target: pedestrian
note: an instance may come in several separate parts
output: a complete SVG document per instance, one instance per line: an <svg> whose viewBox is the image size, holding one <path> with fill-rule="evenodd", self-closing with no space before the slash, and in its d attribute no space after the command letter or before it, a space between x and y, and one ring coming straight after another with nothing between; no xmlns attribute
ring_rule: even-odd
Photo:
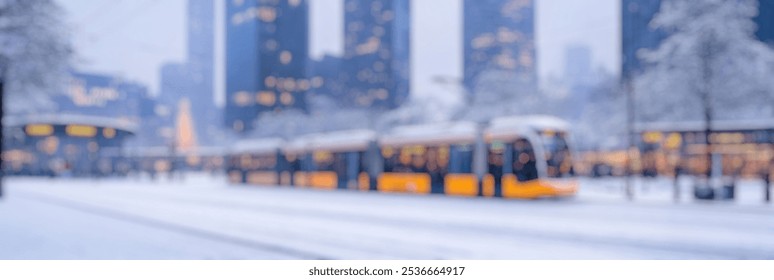
<svg viewBox="0 0 774 280"><path fill-rule="evenodd" d="M772 158L769 163L769 166L764 168L762 175L764 183L764 201L768 204L771 200L771 179L774 175L774 158Z"/></svg>

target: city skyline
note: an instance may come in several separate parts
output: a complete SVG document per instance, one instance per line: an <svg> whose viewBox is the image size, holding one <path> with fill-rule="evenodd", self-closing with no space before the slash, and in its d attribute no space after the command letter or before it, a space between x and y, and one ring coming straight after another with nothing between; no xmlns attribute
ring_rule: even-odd
<svg viewBox="0 0 774 280"><path fill-rule="evenodd" d="M153 95L158 93L159 83L158 70L163 63L185 60L185 1L175 0L156 3L146 9L137 4L119 2L107 7L88 1L60 1L70 16L69 22L75 27L75 46L79 54L76 64L85 71L109 73L145 83ZM538 75L541 80L547 79L549 75L560 75L564 64L562 56L566 44L585 44L591 46L594 68L601 67L617 73L619 54L618 34L616 24L607 24L618 19L618 0L599 0L593 5L563 1L536 1L536 39ZM462 22L462 0L437 7L430 1L412 1L411 54L411 93L419 95L447 92L449 88L437 84L432 80L438 76L462 78ZM310 57L321 58L326 54L339 55L343 54L343 44L336 48L335 37L344 37L339 27L331 28L326 26L343 24L343 2L338 0L310 0ZM223 44L215 44L215 103L222 104L225 90L223 73L224 61ZM215 42L222 42L224 38L222 23L223 0L215 0ZM93 23L116 27L117 33L130 33L135 35L127 38L112 37L101 25ZM112 56L110 49L124 49L125 56ZM449 28L457 28L460 32L438 32L438 28ZM576 32L584 26L594 31L586 34ZM103 8L108 16L94 12ZM119 23L111 18L123 18L125 22ZM553 21L549 19L561 17L566 21ZM144 63L136 63L137 57L142 57ZM136 17L141 15L144 21L137 21Z"/></svg>

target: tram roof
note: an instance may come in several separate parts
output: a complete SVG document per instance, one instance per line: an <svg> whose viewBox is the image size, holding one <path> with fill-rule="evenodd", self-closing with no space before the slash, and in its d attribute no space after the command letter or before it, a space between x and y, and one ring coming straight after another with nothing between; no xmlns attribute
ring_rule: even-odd
<svg viewBox="0 0 774 280"><path fill-rule="evenodd" d="M557 117L546 115L528 115L526 116L517 116L499 117L494 119L490 122L489 129L492 130L507 130L523 128L527 128L535 130L544 130L548 129L565 131L569 129L570 125L565 121Z"/></svg>
<svg viewBox="0 0 774 280"><path fill-rule="evenodd" d="M461 121L463 122L450 122L430 124L401 126L393 128L390 132L380 137L380 143L387 145L405 145L431 143L449 143L475 141L477 126L474 122Z"/></svg>
<svg viewBox="0 0 774 280"><path fill-rule="evenodd" d="M568 131L570 125L565 121L553 116L543 115L530 115L526 116L512 116L495 118L490 123L486 131L486 138L492 140L497 139L502 140L511 139L518 136L523 136L534 135L536 132L549 130Z"/></svg>
<svg viewBox="0 0 774 280"><path fill-rule="evenodd" d="M355 150L366 150L370 142L374 141L376 138L376 134L373 130L360 129L358 130L346 130L322 133L309 135L309 141L307 144L313 149L320 149L332 151Z"/></svg>
<svg viewBox="0 0 774 280"><path fill-rule="evenodd" d="M285 142L285 140L281 138L273 138L265 138L249 139L241 140L235 143L233 147L231 148L231 152L239 153L244 152L267 153L276 151L282 147Z"/></svg>
<svg viewBox="0 0 774 280"><path fill-rule="evenodd" d="M704 131L704 121L684 121L682 122L663 122L639 123L635 125L635 131L637 132L656 131L669 132ZM738 121L720 120L711 122L711 126L712 130L719 131L753 130L759 130L774 129L774 119L762 119L758 120L750 120Z"/></svg>

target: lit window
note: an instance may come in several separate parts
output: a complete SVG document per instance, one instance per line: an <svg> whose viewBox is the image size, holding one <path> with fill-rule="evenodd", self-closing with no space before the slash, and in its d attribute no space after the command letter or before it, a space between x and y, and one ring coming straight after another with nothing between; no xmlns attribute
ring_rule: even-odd
<svg viewBox="0 0 774 280"><path fill-rule="evenodd" d="M478 49L491 47L494 43L495 39L493 35L489 33L485 33L477 37L472 40L471 44L474 49Z"/></svg>
<svg viewBox="0 0 774 280"><path fill-rule="evenodd" d="M288 91L294 91L296 88L296 84L295 80L291 78L288 78L283 81L284 89Z"/></svg>
<svg viewBox="0 0 774 280"><path fill-rule="evenodd" d="M379 48L381 44L381 40L379 38L375 37L370 37L365 43L361 44L356 47L356 54L361 55L375 53Z"/></svg>
<svg viewBox="0 0 774 280"><path fill-rule="evenodd" d="M312 87L317 88L321 87L323 84L323 80L320 76L312 78Z"/></svg>
<svg viewBox="0 0 774 280"><path fill-rule="evenodd" d="M104 128L103 131L103 136L108 139L113 139L111 138L115 137L116 133L115 129L111 128Z"/></svg>
<svg viewBox="0 0 774 280"><path fill-rule="evenodd" d="M257 100L258 98L258 103L265 106L272 106L274 105L276 101L276 97L274 93L275 92L267 91L261 91L258 95Z"/></svg>
<svg viewBox="0 0 774 280"><path fill-rule="evenodd" d="M300 4L301 0L289 0L288 2L292 7L296 7Z"/></svg>
<svg viewBox="0 0 774 280"><path fill-rule="evenodd" d="M258 9L258 18L265 22L273 22L276 18L276 12L274 8L267 7L263 7Z"/></svg>
<svg viewBox="0 0 774 280"><path fill-rule="evenodd" d="M266 86L267 87L272 88L276 86L277 80L274 76L269 76L265 78L264 82Z"/></svg>
<svg viewBox="0 0 774 280"><path fill-rule="evenodd" d="M49 125L39 124L34 124L32 125L27 125L25 129L26 133L30 136L47 136L52 134L53 132L53 126Z"/></svg>
<svg viewBox="0 0 774 280"><path fill-rule="evenodd" d="M387 99L388 95L388 91L386 89L380 88L382 89L377 89L374 94L375 95L377 99L383 100Z"/></svg>
<svg viewBox="0 0 774 280"><path fill-rule="evenodd" d="M293 104L293 96L288 92L283 92L280 96L280 100L282 104L286 105L290 105Z"/></svg>
<svg viewBox="0 0 774 280"><path fill-rule="evenodd" d="M96 127L92 126L84 125L68 125L65 129L67 134L71 136L78 137L93 137L96 135L97 131Z"/></svg>
<svg viewBox="0 0 774 280"><path fill-rule="evenodd" d="M278 45L277 41L272 39L268 39L265 44L267 49L271 51L273 51L277 49Z"/></svg>
<svg viewBox="0 0 774 280"><path fill-rule="evenodd" d="M242 91L235 93L233 99L233 100L236 105L241 106L247 106L251 104L252 100L251 96L248 92Z"/></svg>
<svg viewBox="0 0 774 280"><path fill-rule="evenodd" d="M300 79L298 83L298 86L300 90L305 91L309 89L310 85L308 80L304 79Z"/></svg>
<svg viewBox="0 0 774 280"><path fill-rule="evenodd" d="M280 62L283 64L289 64L292 60L292 54L288 51L282 51L280 55Z"/></svg>
<svg viewBox="0 0 774 280"><path fill-rule="evenodd" d="M96 153L99 149L99 145L97 143L93 141L89 141L88 145L87 143L87 148L89 152L94 153Z"/></svg>

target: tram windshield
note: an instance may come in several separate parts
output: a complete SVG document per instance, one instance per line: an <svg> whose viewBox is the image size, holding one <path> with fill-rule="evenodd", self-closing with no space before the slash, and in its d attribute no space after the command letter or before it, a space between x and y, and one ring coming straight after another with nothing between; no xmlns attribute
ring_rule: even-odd
<svg viewBox="0 0 774 280"><path fill-rule="evenodd" d="M547 167L546 173L548 177L553 178L568 177L573 175L573 171L571 153L567 142L565 133L552 131L541 131L541 136L544 148L545 156Z"/></svg>

